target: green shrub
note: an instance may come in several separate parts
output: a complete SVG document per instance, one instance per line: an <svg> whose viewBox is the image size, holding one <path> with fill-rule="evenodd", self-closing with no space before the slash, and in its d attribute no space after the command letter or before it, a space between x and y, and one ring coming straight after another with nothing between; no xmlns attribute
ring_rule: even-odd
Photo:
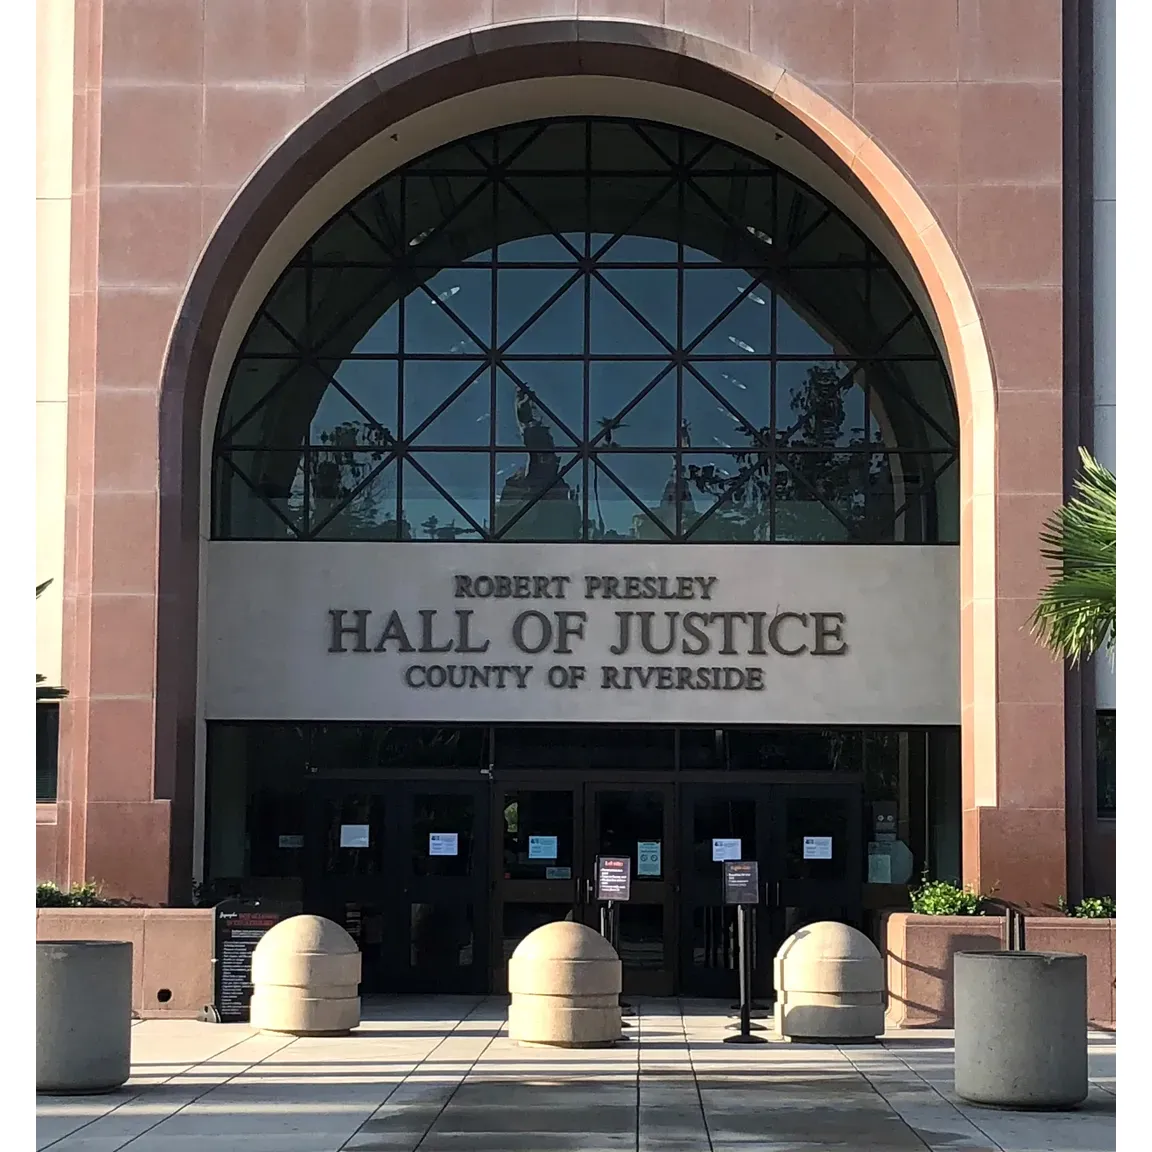
<svg viewBox="0 0 1152 1152"><path fill-rule="evenodd" d="M915 889L910 893L912 910L916 914L941 916L984 915L983 897L968 887L960 887L948 881L930 881L924 877L919 888Z"/></svg>
<svg viewBox="0 0 1152 1152"><path fill-rule="evenodd" d="M97 885L91 882L73 886L69 891L65 892L53 882L36 884L36 907L108 907L117 906L120 902L108 899L102 896Z"/></svg>
<svg viewBox="0 0 1152 1152"><path fill-rule="evenodd" d="M1071 911L1071 915L1078 918L1114 918L1116 914L1116 902L1114 897L1090 897L1084 899Z"/></svg>

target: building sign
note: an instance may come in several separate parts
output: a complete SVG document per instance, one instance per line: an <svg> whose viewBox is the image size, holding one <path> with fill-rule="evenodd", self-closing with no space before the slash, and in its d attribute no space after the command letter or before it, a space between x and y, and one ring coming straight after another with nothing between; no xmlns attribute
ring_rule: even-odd
<svg viewBox="0 0 1152 1152"><path fill-rule="evenodd" d="M726 860L723 866L723 887L724 903L728 905L749 904L759 904L758 863L755 861L746 861Z"/></svg>
<svg viewBox="0 0 1152 1152"><path fill-rule="evenodd" d="M625 857L597 856L596 861L596 897L598 901L628 901L630 896L631 858Z"/></svg>
<svg viewBox="0 0 1152 1152"><path fill-rule="evenodd" d="M266 543L213 541L208 562L208 718L487 722L755 723L828 724L956 723L959 719L958 570L954 548L889 547L500 544L330 544L289 549Z"/></svg>

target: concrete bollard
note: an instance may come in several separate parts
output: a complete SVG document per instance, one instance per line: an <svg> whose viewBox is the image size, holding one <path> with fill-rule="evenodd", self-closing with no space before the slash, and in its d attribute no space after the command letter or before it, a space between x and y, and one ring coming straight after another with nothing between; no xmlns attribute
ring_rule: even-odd
<svg viewBox="0 0 1152 1152"><path fill-rule="evenodd" d="M609 1046L622 1038L622 1023L619 1002L622 975L620 961L614 949L602 935L586 925L568 921L545 924L528 935L517 947L508 964L508 983L511 1000L508 1021L508 1037L523 1044L577 1048Z"/></svg>
<svg viewBox="0 0 1152 1152"><path fill-rule="evenodd" d="M64 1095L105 1093L121 1087L129 1078L132 1010L132 943L104 941L37 941L36 1000L36 1089L38 1093Z"/></svg>
<svg viewBox="0 0 1152 1152"><path fill-rule="evenodd" d="M955 1047L955 1090L958 1096L974 1103L1010 1109L1067 1109L1082 1103L1088 1095L1087 1014L1087 967L1084 955L1019 951L957 952L954 962Z"/></svg>
<svg viewBox="0 0 1152 1152"><path fill-rule="evenodd" d="M328 919L311 915L297 915L277 923L260 940L253 954L252 969L253 992L250 1009L250 1024L257 1030L295 1035L343 1035L360 1025L360 1001L361 955L354 939L341 927Z"/></svg>
<svg viewBox="0 0 1152 1152"><path fill-rule="evenodd" d="M786 940L773 960L776 992L775 1023L778 1034L784 1039L836 1042L873 1040L884 1033L884 970L879 951L862 932L839 922L824 921L804 926Z"/></svg>

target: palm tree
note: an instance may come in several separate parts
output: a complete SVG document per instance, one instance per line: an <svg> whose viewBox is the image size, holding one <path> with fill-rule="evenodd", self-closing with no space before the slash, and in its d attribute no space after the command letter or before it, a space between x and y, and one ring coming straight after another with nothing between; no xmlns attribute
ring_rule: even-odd
<svg viewBox="0 0 1152 1152"><path fill-rule="evenodd" d="M1076 482L1074 496L1047 521L1040 538L1045 546L1041 554L1050 561L1051 578L1031 618L1032 631L1050 651L1075 663L1105 648L1114 659L1116 630L1116 484L1114 475L1081 447L1082 475Z"/></svg>

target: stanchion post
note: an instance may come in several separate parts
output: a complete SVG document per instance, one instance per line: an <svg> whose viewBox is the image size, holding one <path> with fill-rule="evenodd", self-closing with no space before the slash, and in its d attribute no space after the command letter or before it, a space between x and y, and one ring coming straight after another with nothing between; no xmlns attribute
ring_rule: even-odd
<svg viewBox="0 0 1152 1152"><path fill-rule="evenodd" d="M766 1042L763 1037L754 1035L751 1030L752 975L751 950L751 932L749 928L749 906L741 903L738 907L738 938L740 994L740 1029L738 1033L724 1038L724 1043L761 1044Z"/></svg>

